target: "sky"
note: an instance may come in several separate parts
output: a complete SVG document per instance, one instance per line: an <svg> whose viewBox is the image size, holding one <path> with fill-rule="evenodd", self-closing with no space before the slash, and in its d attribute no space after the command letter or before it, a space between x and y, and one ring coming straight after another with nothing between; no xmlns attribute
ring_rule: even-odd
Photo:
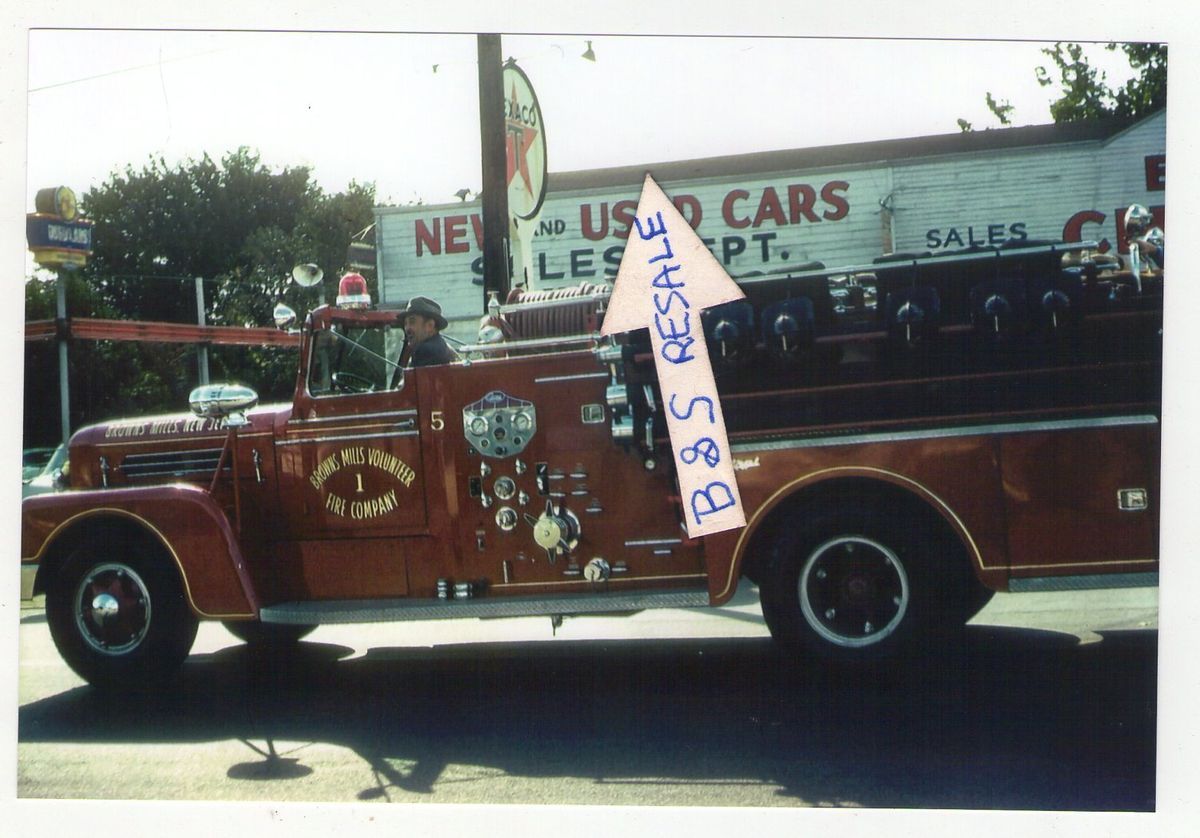
<svg viewBox="0 0 1200 838"><path fill-rule="evenodd" d="M236 32L37 30L29 37L27 204L40 187L65 184L81 194L130 164L137 170L159 155L172 164L207 154L216 158L243 145L257 150L270 168L305 165L326 191L342 191L351 181L375 183L379 203L448 203L461 188L480 189L476 38L470 35ZM960 116L980 129L1000 125L983 102L987 92L1014 105L1014 125L1049 123L1051 89L1038 86L1033 68L1047 62L1042 41L581 35L504 36L501 53L515 58L530 78L543 108L551 172L956 132ZM1095 46L1088 55L1105 68L1114 87L1130 75L1123 55ZM581 57L590 40L596 61Z"/></svg>

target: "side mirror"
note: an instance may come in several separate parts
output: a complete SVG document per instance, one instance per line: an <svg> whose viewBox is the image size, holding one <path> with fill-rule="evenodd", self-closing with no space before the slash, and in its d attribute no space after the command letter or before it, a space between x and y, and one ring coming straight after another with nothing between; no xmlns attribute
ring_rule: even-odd
<svg viewBox="0 0 1200 838"><path fill-rule="evenodd" d="M283 303L278 303L273 310L273 317L276 327L281 330L287 330L295 324L297 317L296 312Z"/></svg>
<svg viewBox="0 0 1200 838"><path fill-rule="evenodd" d="M195 415L202 418L217 418L224 419L227 426L239 426L247 424L243 412L258 403L258 395L252 388L236 384L209 384L194 389L189 396L190 407Z"/></svg>

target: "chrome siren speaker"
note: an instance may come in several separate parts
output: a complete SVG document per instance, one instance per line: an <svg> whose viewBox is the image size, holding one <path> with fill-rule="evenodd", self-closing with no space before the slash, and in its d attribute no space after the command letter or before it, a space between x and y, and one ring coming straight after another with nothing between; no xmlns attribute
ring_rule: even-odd
<svg viewBox="0 0 1200 838"><path fill-rule="evenodd" d="M189 403L194 415L203 418L224 418L227 425L241 425L246 423L244 418L234 419L258 403L258 394L252 389L240 384L219 383L197 387L189 394Z"/></svg>

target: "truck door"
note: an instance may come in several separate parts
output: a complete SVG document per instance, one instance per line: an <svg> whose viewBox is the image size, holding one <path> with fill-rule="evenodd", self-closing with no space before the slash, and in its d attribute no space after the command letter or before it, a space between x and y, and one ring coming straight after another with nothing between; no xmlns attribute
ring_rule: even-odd
<svg viewBox="0 0 1200 838"><path fill-rule="evenodd" d="M373 538L418 534L426 529L425 491L422 484L421 447L416 376L403 381L396 368L404 330L380 312L328 317L328 323L315 323L308 347L303 386L298 389L292 414L279 436L280 489L288 539Z"/></svg>

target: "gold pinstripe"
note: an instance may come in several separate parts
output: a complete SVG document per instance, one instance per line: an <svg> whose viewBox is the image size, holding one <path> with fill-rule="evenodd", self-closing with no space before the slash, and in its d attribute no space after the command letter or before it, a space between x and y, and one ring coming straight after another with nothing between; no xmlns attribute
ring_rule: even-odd
<svg viewBox="0 0 1200 838"><path fill-rule="evenodd" d="M223 443L228 437L223 434L218 436L194 437L181 436L176 438L161 438L149 440L102 442L92 443L92 446L98 448L156 446L163 447L165 443L175 442L182 443L204 442ZM239 440L274 436L272 431L239 434ZM177 453L184 452L190 449L169 449L163 453Z"/></svg>
<svg viewBox="0 0 1200 838"><path fill-rule="evenodd" d="M725 588L713 598L718 599L728 594L733 585L733 577L748 534L768 507L780 496L799 484L818 477L847 472L858 474L869 473L888 476L919 489L939 505L958 527L966 539L981 570L997 569L985 565L980 552L969 530L949 505L930 489L917 481L892 471L869 466L837 466L811 472L793 480L778 489L757 508L746 527L742 530L735 547Z"/></svg>
<svg viewBox="0 0 1200 838"><path fill-rule="evenodd" d="M1067 563L1035 564L1030 565L1022 564L1011 568L1017 570L1048 568L1055 568L1106 565L1143 564L1152 564L1157 563L1158 559L1119 559L1115 560L1109 560Z"/></svg>

